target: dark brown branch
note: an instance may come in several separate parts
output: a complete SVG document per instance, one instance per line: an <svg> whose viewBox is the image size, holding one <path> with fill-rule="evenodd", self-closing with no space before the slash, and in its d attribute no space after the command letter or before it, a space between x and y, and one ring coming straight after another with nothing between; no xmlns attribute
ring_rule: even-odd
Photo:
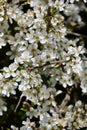
<svg viewBox="0 0 87 130"><path fill-rule="evenodd" d="M48 62L40 66L34 66L36 67L33 66L28 68L29 71L36 70L34 69L39 69L47 66L54 65L60 65L65 62L68 62L70 60L58 60L60 61Z"/></svg>
<svg viewBox="0 0 87 130"><path fill-rule="evenodd" d="M59 65L59 66L63 63L65 63L71 60L58 60L58 62L56 58L56 61L48 62L40 66L32 66L27 69L30 71L37 69L43 68L47 66L55 65ZM83 61L87 61L87 58L82 58Z"/></svg>

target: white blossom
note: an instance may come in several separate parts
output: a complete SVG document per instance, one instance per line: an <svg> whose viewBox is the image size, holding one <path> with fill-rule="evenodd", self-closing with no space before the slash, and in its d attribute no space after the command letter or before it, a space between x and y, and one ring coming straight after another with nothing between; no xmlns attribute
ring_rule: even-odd
<svg viewBox="0 0 87 130"><path fill-rule="evenodd" d="M0 65L5 64L0 70L0 116L3 116L3 112L7 111L8 101L6 104L4 100L5 98L10 99L12 95L15 100L18 93L26 97L26 101L23 102L21 110L24 110L26 114L26 121L23 120L21 125L20 130L58 130L62 129L74 130L82 128L86 126L87 128L87 104L79 99L79 89L81 92L81 97L86 96L87 98L87 61L84 61L86 52L85 42L83 40L85 36L81 34L74 32L75 29L85 25L82 14L83 10L87 11L85 3L87 2L86 0L81 1L79 0L29 0L21 1L17 0L13 1L4 0L0 0L0 49L1 61ZM9 63L4 63L6 61L2 58L4 48L6 54L7 62L9 58ZM11 129L18 130L19 128L12 124L11 125ZM70 100L66 99L67 93L70 97ZM26 104L28 108L24 108ZM18 103L19 107L22 104ZM75 99L72 100L73 96ZM13 105L12 110L14 105Z"/></svg>

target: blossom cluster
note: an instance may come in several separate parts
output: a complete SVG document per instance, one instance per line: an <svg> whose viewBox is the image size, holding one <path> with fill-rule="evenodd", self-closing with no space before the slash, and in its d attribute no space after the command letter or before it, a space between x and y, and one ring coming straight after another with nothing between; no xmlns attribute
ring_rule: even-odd
<svg viewBox="0 0 87 130"><path fill-rule="evenodd" d="M26 114L26 120L22 121L22 125L20 130L64 130L68 129L71 130L75 130L87 126L87 104L84 104L78 97L74 97L75 99L74 104L71 100L72 91L76 90L81 89L82 95L87 95L87 61L83 59L85 59L86 48L84 46L84 42L80 35L73 32L73 28L77 26L82 26L85 24L81 17L80 12L84 10L86 11L85 0L82 1L78 0L27 0L23 1L19 0L1 0L0 3L0 49L8 45L9 45L10 49L6 53L6 54L12 62L9 66L4 66L0 71L0 115L2 115L4 110L5 112L8 108L6 106L4 99L5 97L10 98L11 95L17 95L17 89L21 93L21 97L26 96L26 101L22 103L28 107L25 112ZM65 93L65 98L61 102L59 96ZM18 128L11 123L11 129L18 130ZM67 36L70 34L75 35L75 38L69 37ZM27 5L29 9L23 9Z"/></svg>

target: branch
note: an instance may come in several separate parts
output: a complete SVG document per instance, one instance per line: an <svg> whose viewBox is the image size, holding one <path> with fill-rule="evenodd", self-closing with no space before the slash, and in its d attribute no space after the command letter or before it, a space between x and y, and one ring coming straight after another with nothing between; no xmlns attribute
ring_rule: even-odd
<svg viewBox="0 0 87 130"><path fill-rule="evenodd" d="M67 93L66 93L65 97L61 103L56 109L57 113L61 116L61 115L64 111L66 107L66 106L70 100L70 95L74 87L73 85L72 87L67 89Z"/></svg>
<svg viewBox="0 0 87 130"><path fill-rule="evenodd" d="M37 69L43 68L47 66L54 65L59 65L59 66L63 63L65 63L71 60L60 60L56 59L56 61L48 62L40 66L32 66L27 69L30 71ZM82 58L83 61L87 61L87 58ZM58 60L58 61L57 62L57 60Z"/></svg>
<svg viewBox="0 0 87 130"><path fill-rule="evenodd" d="M55 65L60 65L65 62L68 62L70 60L58 60L60 61L49 62L51 63L48 62L40 66L34 66L36 67L33 66L28 68L29 71L32 71L33 70L42 68L46 66Z"/></svg>
<svg viewBox="0 0 87 130"><path fill-rule="evenodd" d="M85 35L74 32L67 32L67 34L73 35L79 37L81 37L87 39L87 36Z"/></svg>
<svg viewBox="0 0 87 130"><path fill-rule="evenodd" d="M19 106L20 106L21 102L24 102L26 100L22 98L25 98L23 97L25 96L21 95L15 108L14 111L16 113Z"/></svg>
<svg viewBox="0 0 87 130"><path fill-rule="evenodd" d="M74 87L73 86L69 89L67 89L67 92L64 99L63 100L60 106L60 108L64 109L67 104L70 100L70 95Z"/></svg>

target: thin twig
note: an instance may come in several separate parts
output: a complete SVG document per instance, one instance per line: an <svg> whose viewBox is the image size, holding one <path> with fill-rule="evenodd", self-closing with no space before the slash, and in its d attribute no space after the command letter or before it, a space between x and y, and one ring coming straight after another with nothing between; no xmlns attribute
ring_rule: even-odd
<svg viewBox="0 0 87 130"><path fill-rule="evenodd" d="M74 87L73 85L71 88L67 89L67 92L64 99L63 100L60 106L60 108L62 108L63 109L67 104L70 100L70 95Z"/></svg>
<svg viewBox="0 0 87 130"><path fill-rule="evenodd" d="M33 70L42 68L46 66L55 65L61 64L65 62L68 62L70 60L58 60L60 61L48 62L40 66L34 66L36 67L33 66L28 68L29 71L32 71Z"/></svg>
<svg viewBox="0 0 87 130"><path fill-rule="evenodd" d="M74 32L67 32L67 34L73 35L79 37L81 37L87 39L87 36L85 35Z"/></svg>
<svg viewBox="0 0 87 130"><path fill-rule="evenodd" d="M65 63L71 60L58 60L58 62L56 58L56 61L48 62L40 66L32 66L27 69L30 71L37 69L43 68L47 66L54 65L59 65L57 64L62 65L60 64ZM87 58L82 58L82 60L87 61Z"/></svg>
<svg viewBox="0 0 87 130"><path fill-rule="evenodd" d="M64 112L65 109L67 105L70 100L70 95L72 91L74 88L74 86L72 86L72 87L67 89L67 93L66 93L65 97L59 106L56 107L57 114L58 113L61 117L61 113Z"/></svg>
<svg viewBox="0 0 87 130"><path fill-rule="evenodd" d="M22 100L23 96L20 96L19 100L15 108L14 112L16 112L18 108L19 107Z"/></svg>

